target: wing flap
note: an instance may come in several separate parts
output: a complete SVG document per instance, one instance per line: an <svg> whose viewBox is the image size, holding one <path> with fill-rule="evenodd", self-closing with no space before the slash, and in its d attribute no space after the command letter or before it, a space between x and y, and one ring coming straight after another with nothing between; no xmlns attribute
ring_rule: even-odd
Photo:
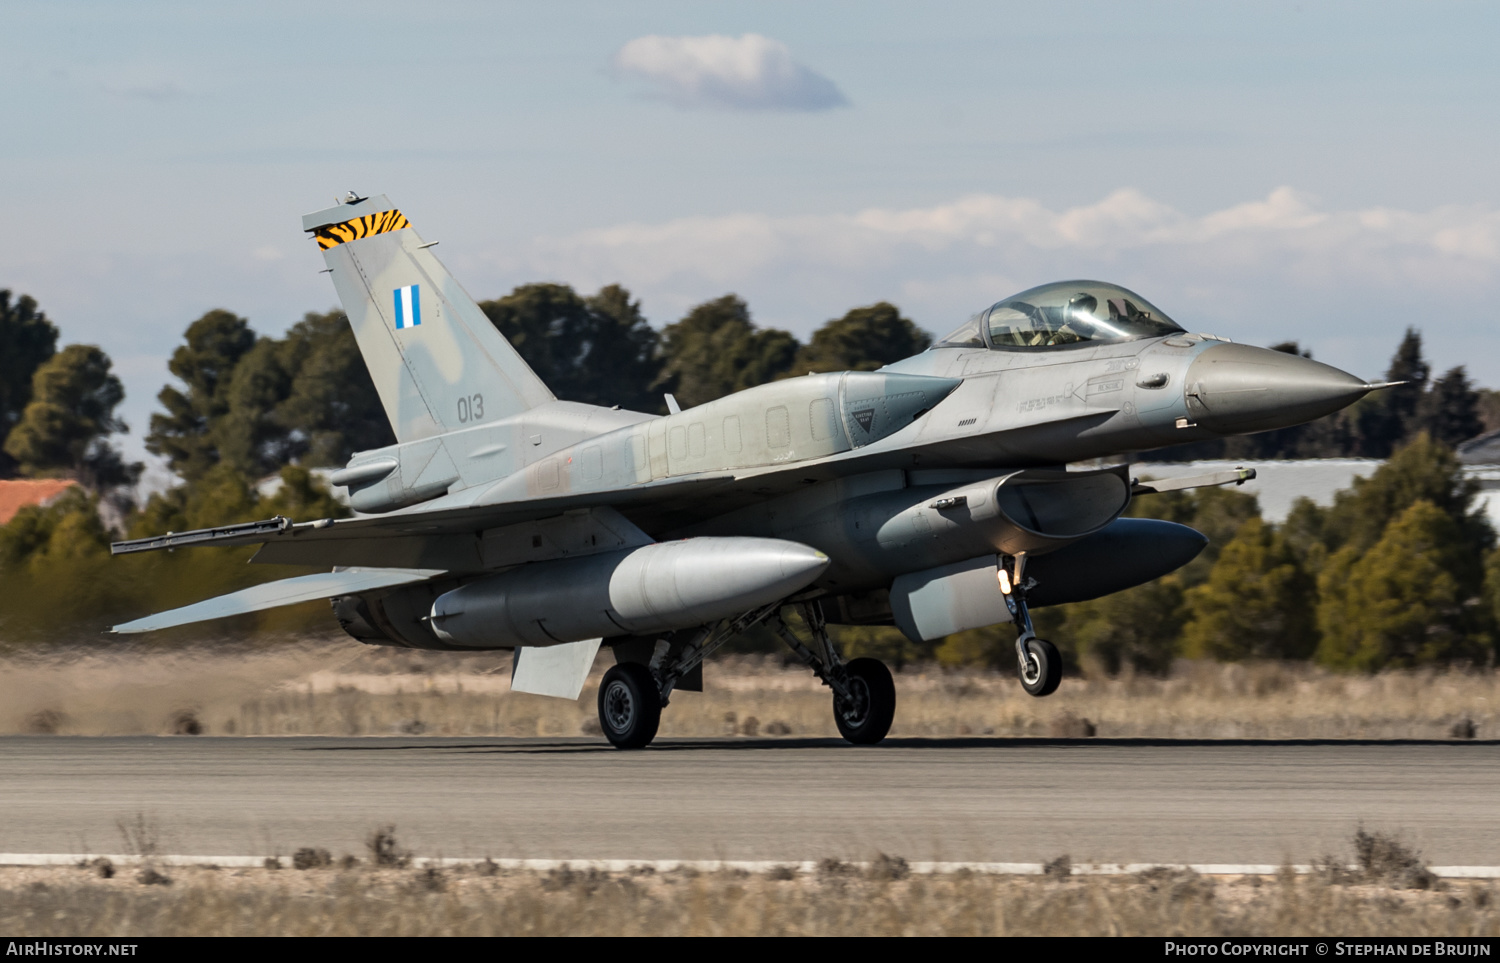
<svg viewBox="0 0 1500 963"><path fill-rule="evenodd" d="M258 585L232 593L114 626L112 632L119 634L135 634L289 605L428 580L443 574L442 570L420 569L350 569L303 576Z"/></svg>

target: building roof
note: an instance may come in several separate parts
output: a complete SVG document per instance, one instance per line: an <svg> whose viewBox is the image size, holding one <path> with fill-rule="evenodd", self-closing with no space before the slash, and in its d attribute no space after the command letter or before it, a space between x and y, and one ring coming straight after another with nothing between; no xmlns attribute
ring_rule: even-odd
<svg viewBox="0 0 1500 963"><path fill-rule="evenodd" d="M0 525L10 522L20 509L29 505L46 505L77 483L67 479L36 479L34 480L0 480Z"/></svg>

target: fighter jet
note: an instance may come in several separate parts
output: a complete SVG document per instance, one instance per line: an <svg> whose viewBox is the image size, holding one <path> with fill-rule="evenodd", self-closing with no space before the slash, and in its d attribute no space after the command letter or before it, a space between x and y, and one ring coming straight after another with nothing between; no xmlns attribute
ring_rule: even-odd
<svg viewBox="0 0 1500 963"><path fill-rule="evenodd" d="M1029 609L1099 597L1158 578L1192 560L1207 542L1199 532L1167 521L1120 517L1132 498L1168 489L1244 482L1248 469L1150 485L1130 476L1129 455L1162 446L1296 425L1338 410L1379 387L1319 362L1185 330L1144 297L1117 285L1086 280L1045 283L984 309L922 353L875 371L814 374L764 384L685 410L668 395L666 416L560 401L522 360L387 197L350 194L341 204L303 217L303 230L316 240L398 442L358 454L330 477L359 515L350 519L271 520L114 543L114 554L207 545L260 545L251 562L321 567L329 571L272 582L114 627L118 633L142 632L317 599L330 599L338 624L363 643L452 651L512 650L514 690L577 699L601 646L615 658L597 693L604 736L620 749L647 746L674 691L702 689L702 661L736 634L761 624L776 632L830 690L836 727L851 744L875 744L887 735L897 706L892 675L877 659L842 657L827 624L892 625L919 642L998 623L1014 623L1019 682L1034 697L1054 692L1063 672L1057 648L1034 633Z"/></svg>

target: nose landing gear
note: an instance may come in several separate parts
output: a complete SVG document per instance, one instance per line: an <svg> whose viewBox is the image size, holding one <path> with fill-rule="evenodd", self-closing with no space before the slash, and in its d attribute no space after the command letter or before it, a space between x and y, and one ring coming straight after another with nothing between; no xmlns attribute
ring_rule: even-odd
<svg viewBox="0 0 1500 963"><path fill-rule="evenodd" d="M1018 630L1016 645L1018 674L1024 690L1035 698L1045 696L1055 692L1061 682L1062 672L1060 653L1051 642L1038 638L1035 634L1026 601L1026 591L1034 584L1034 580L1025 580L1025 554L1021 553L1007 559L1002 558L997 574L1007 607Z"/></svg>

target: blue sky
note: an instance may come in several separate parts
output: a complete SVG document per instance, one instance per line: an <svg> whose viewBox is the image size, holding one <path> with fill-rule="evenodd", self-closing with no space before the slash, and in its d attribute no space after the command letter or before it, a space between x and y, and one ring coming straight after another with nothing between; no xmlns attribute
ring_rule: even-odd
<svg viewBox="0 0 1500 963"><path fill-rule="evenodd" d="M0 64L0 182L5 202L0 286L35 295L70 340L102 344L126 380L135 451L183 328L209 308L228 307L270 334L335 301L297 218L349 189L391 195L476 297L494 297L527 280L566 281L588 290L616 281L637 293L654 324L671 323L691 304L732 290L746 297L758 321L803 335L850 307L887 298L936 333L1013 291L1062 277L1103 277L1136 289L1187 326L1258 344L1296 337L1324 361L1377 377L1406 324L1421 327L1436 365L1466 364L1479 382L1500 387L1500 328L1491 311L1500 291L1500 68L1493 53L1500 7L1477 3L932 3L255 4L236 11L192 3L52 3L6 5L7 55Z"/></svg>

